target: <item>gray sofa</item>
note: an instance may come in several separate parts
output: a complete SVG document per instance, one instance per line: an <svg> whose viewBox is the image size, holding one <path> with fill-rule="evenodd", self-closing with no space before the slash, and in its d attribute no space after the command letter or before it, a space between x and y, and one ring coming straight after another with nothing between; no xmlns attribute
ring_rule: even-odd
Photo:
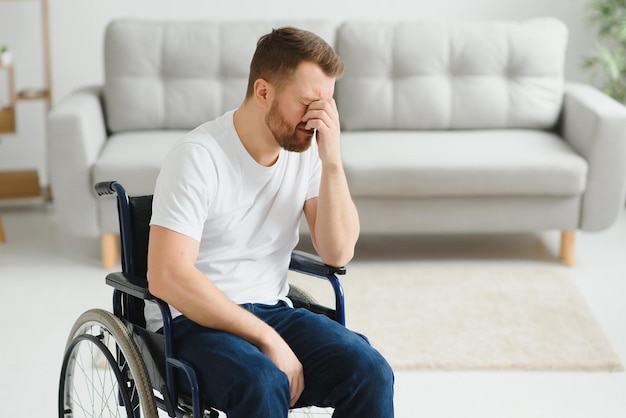
<svg viewBox="0 0 626 418"><path fill-rule="evenodd" d="M569 265L574 261L573 242L575 230L598 231L612 224L623 207L626 176L626 108L591 87L563 81L567 30L561 22L550 18L516 22L440 22L308 21L166 22L121 20L110 23L105 36L105 85L74 91L50 112L48 127L50 180L59 223L67 235L101 239L104 265L111 266L117 258L117 219L113 201L97 199L92 187L97 181L118 180L133 194L151 194L164 154L186 131L239 105L245 94L249 62L258 37L274 27L290 24L314 31L334 46L346 65L345 76L337 82L335 95L342 123L342 154L351 191L360 213L363 234L484 233L562 230L561 258Z"/></svg>

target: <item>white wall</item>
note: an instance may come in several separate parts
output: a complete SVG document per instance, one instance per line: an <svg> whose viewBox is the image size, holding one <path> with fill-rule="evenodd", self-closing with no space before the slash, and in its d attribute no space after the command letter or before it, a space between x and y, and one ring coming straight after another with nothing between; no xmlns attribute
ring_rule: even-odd
<svg viewBox="0 0 626 418"><path fill-rule="evenodd" d="M50 0L52 56L53 102L57 103L78 86L101 83L103 78L102 46L104 28L110 20L120 17L137 17L153 19L206 19L210 20L316 18L323 18L339 21L350 19L400 20L405 19L451 20L522 19L546 16L558 17L571 29L566 64L566 79L574 81L588 81L589 76L579 68L582 57L593 45L595 38L586 24L586 8L589 0L386 0L382 1L362 0L318 0L314 1L282 0L232 0L228 2L211 0ZM38 27L26 30L22 20L33 5L27 4L11 5L11 9L22 8L19 12L6 13L7 4L0 2L0 44L4 36L13 37L17 66L19 61L18 88L39 83L41 60L36 57L26 57L21 50L28 49L39 38ZM5 169L6 164L30 164L36 160L39 167L43 158L33 158L33 153L42 154L41 150L24 153L5 146L9 139L4 139L4 145L0 144L0 169ZM37 143L22 137L16 144ZM41 119L33 115L30 123L41 124ZM28 135L20 130L18 137ZM17 40L14 33L22 33ZM24 154L32 155L25 159ZM45 172L45 166L39 170Z"/></svg>
<svg viewBox="0 0 626 418"><path fill-rule="evenodd" d="M154 19L213 19L217 20L252 19L327 18L338 21L349 19L379 19L384 20L417 19L454 20L465 19L521 19L544 16L552 16L563 20L570 28L570 39L566 69L566 77L571 80L585 81L589 78L580 69L581 56L593 45L593 38L585 23L585 7L589 0L439 0L435 1L415 0L386 0L382 1L362 0L318 0L311 2L288 0L236 0L232 1L190 0L52 0L53 73L56 102L79 84L98 83L102 81L102 40L104 28L107 22L116 17L140 17Z"/></svg>

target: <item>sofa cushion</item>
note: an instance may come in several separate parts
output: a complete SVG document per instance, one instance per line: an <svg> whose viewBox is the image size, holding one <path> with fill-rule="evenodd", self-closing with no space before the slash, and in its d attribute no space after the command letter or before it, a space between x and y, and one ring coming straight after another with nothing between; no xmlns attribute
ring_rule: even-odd
<svg viewBox="0 0 626 418"><path fill-rule="evenodd" d="M518 22L346 22L339 28L337 38L337 51L345 63L345 76L337 82L336 97L340 111L342 128L347 130L370 129L422 129L548 128L553 126L558 118L563 96L564 66L567 38L567 27L557 19L547 18Z"/></svg>
<svg viewBox="0 0 626 418"><path fill-rule="evenodd" d="M92 184L103 181L115 180L123 184L130 195L152 194L163 161L167 153L173 146L187 131L169 130L171 131L146 131L116 134L110 137L106 142L98 159L92 168Z"/></svg>
<svg viewBox="0 0 626 418"><path fill-rule="evenodd" d="M105 87L104 92L108 126L111 131L159 129L191 129L240 105L245 96L250 62L259 37L277 27L291 25L313 31L332 45L335 41L336 26L333 22L308 20L283 22L246 21L224 22L207 22L117 20L108 25L105 36Z"/></svg>
<svg viewBox="0 0 626 418"><path fill-rule="evenodd" d="M587 162L570 148L563 140L553 133L536 130L485 130L481 131L441 131L346 132L342 133L342 156L352 195L356 197L431 197L454 196L508 196L531 195L564 196L581 194L586 187Z"/></svg>

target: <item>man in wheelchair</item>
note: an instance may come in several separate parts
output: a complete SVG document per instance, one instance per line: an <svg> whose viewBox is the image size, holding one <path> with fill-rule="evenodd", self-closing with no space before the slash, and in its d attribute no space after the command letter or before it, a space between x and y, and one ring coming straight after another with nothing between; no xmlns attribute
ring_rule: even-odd
<svg viewBox="0 0 626 418"><path fill-rule="evenodd" d="M333 96L335 80L343 74L343 63L329 45L313 33L293 28L279 28L260 38L252 60L246 97L240 107L194 129L170 151L161 169L154 195L148 255L149 293L169 304L174 318L174 344L177 356L195 366L203 398L232 418L286 417L290 407L304 405L335 407L334 417L393 417L393 374L385 359L362 338L328 317L293 307L288 295L287 271L291 253L297 243L299 222L304 212L315 249L326 264L339 267L351 260L359 231L358 214L350 196L340 156L340 122ZM158 330L163 326L159 309L154 302L146 303L147 329ZM181 378L181 388L189 383Z"/></svg>

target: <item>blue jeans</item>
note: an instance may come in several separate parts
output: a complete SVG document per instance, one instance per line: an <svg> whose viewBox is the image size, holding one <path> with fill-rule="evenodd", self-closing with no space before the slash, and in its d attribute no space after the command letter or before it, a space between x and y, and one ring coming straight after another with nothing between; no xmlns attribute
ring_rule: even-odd
<svg viewBox="0 0 626 418"><path fill-rule="evenodd" d="M385 359L360 336L328 318L301 308L291 308L281 303L277 305L246 304L242 306L275 329L289 345L302 364L304 370L305 388L296 406L306 406L335 407L334 417L341 418L356 417L389 418L394 416L393 403L393 372ZM174 322L174 344L176 356L189 362L196 369L203 398L213 406L227 414L229 418L269 417L273 418L287 417L290 401L290 389L286 375L263 353L255 346L236 336L200 326L185 317L177 317ZM179 378L182 391L188 391L188 383Z"/></svg>

